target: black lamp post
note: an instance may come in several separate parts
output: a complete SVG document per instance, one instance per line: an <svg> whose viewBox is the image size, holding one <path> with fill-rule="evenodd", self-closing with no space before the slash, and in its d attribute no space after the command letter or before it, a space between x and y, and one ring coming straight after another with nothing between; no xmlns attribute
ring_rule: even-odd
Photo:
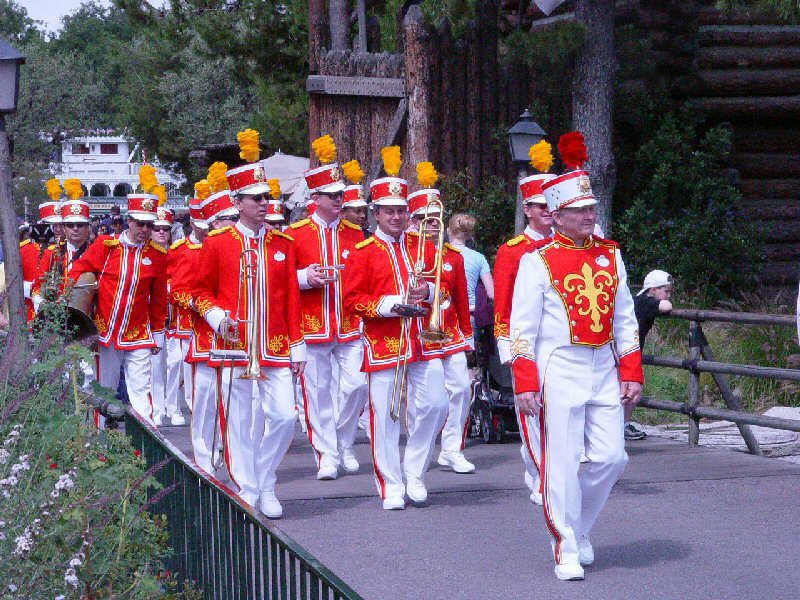
<svg viewBox="0 0 800 600"><path fill-rule="evenodd" d="M0 39L0 230L3 244L9 313L9 345L24 344L26 339L27 317L24 302L22 267L19 249L19 240L15 217L16 213L13 201L11 159L7 135L5 129L5 115L16 111L18 98L20 65L25 62L25 57L5 41Z"/></svg>
<svg viewBox="0 0 800 600"><path fill-rule="evenodd" d="M530 147L545 138L547 134L534 120L528 109L525 109L516 124L509 129L507 133L511 158L517 168L518 180L528 175L527 166L530 160L529 153ZM515 230L518 235L525 229L525 218L521 201L521 194L517 184L517 199L515 213Z"/></svg>

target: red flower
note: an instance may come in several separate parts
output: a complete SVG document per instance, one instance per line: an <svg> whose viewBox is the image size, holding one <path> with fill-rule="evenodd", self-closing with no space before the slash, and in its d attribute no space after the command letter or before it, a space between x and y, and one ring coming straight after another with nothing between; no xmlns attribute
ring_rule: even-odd
<svg viewBox="0 0 800 600"><path fill-rule="evenodd" d="M53 462L49 464L50 469L56 469L58 467L57 463Z"/></svg>
<svg viewBox="0 0 800 600"><path fill-rule="evenodd" d="M51 460L51 458L50 454L45 454L45 459L47 460Z"/></svg>
<svg viewBox="0 0 800 600"><path fill-rule="evenodd" d="M141 457L141 451L137 449L138 450L134 450L134 454L137 458Z"/></svg>
<svg viewBox="0 0 800 600"><path fill-rule="evenodd" d="M98 455L98 460L100 460L102 462L106 462L107 460L107 458L103 455Z"/></svg>

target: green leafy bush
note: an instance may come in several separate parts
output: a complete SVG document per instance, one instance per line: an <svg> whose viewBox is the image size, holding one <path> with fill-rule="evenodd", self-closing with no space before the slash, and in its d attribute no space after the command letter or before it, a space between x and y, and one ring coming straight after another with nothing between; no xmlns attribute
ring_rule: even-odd
<svg viewBox="0 0 800 600"><path fill-rule="evenodd" d="M686 115L670 114L663 119L651 138L643 143L635 155L633 172L626 174L626 183L620 193L629 195L631 200L615 227L614 235L623 245L631 282L640 282L648 271L659 268L670 272L685 289L701 289L713 301L754 283L757 274L754 266L759 258L759 231L751 224L738 217L734 209L741 195L723 175L723 167L731 148L731 131L721 125L702 133Z"/></svg>

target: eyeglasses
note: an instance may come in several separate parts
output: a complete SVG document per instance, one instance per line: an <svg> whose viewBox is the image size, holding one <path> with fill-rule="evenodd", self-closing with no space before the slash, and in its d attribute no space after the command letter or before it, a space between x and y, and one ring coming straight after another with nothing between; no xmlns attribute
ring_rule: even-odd
<svg viewBox="0 0 800 600"><path fill-rule="evenodd" d="M268 201L271 199L271 195L270 195L264 193L260 194L250 195L249 196L254 202Z"/></svg>
<svg viewBox="0 0 800 600"><path fill-rule="evenodd" d="M155 232L159 232L166 233L171 232L171 227L169 226L157 226L153 228Z"/></svg>
<svg viewBox="0 0 800 600"><path fill-rule="evenodd" d="M67 223L63 223L63 227L71 229L74 228L78 229L88 225L88 223L76 222L69 222Z"/></svg>
<svg viewBox="0 0 800 600"><path fill-rule="evenodd" d="M134 219L130 220L138 226L138 227L151 229L155 228L153 222L147 221L142 221Z"/></svg>

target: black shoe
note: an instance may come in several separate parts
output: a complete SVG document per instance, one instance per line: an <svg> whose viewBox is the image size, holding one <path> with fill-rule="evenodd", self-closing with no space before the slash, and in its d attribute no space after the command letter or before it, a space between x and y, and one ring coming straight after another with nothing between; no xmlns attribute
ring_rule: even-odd
<svg viewBox="0 0 800 600"><path fill-rule="evenodd" d="M627 423L624 427L624 439L627 441L637 441L642 440L648 435L644 432L631 423Z"/></svg>

